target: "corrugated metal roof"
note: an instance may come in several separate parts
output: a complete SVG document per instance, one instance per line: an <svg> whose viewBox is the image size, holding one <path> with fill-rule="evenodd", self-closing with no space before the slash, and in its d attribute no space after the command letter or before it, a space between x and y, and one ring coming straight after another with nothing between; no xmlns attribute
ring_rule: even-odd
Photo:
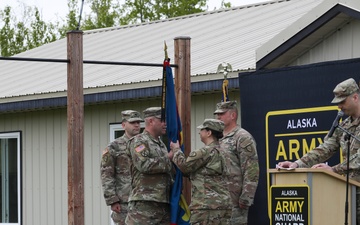
<svg viewBox="0 0 360 225"><path fill-rule="evenodd" d="M272 1L228 9L208 12L137 25L102 29L84 32L83 43L84 60L118 61L127 62L162 63L164 56L164 40L167 44L170 58L174 55L174 38L180 36L189 36L191 40L191 75L216 73L217 66L222 62L227 62L231 64L234 70L244 70L255 67L255 53L256 49L287 27L322 1L323 0L284 0L282 1ZM60 92L65 90L67 86L67 67L65 63L24 62L12 61L0 61L2 84L0 90L0 98L54 92ZM84 64L84 88L89 88L136 82L143 82L161 79L162 69L154 67L119 66L101 65L94 65ZM17 55L19 57L66 59L67 44L66 38Z"/></svg>

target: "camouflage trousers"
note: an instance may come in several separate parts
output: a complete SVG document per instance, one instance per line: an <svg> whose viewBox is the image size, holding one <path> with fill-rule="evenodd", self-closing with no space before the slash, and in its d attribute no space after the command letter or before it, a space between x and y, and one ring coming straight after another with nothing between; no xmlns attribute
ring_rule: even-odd
<svg viewBox="0 0 360 225"><path fill-rule="evenodd" d="M232 225L247 225L248 218L248 214L249 208L244 209L237 207L233 208L232 209L232 213L230 223Z"/></svg>
<svg viewBox="0 0 360 225"><path fill-rule="evenodd" d="M111 214L111 217L114 222L115 225L123 225L125 224L125 220L128 212L128 203L122 203L124 204L120 204L120 213L117 213L113 211Z"/></svg>
<svg viewBox="0 0 360 225"><path fill-rule="evenodd" d="M129 210L126 219L125 223L128 225L170 225L170 205L167 203L162 203L150 201L133 201L129 203Z"/></svg>
<svg viewBox="0 0 360 225"><path fill-rule="evenodd" d="M205 209L201 210L193 209L195 210L191 210L191 212L190 221L191 225L230 225L231 211L231 209Z"/></svg>

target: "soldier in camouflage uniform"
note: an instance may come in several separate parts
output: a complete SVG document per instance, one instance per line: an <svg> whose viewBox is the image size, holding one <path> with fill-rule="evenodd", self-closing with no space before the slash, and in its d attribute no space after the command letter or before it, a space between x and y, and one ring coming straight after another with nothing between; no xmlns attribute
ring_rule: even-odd
<svg viewBox="0 0 360 225"><path fill-rule="evenodd" d="M253 204L254 198L258 183L259 175L259 170L258 157L255 140L249 132L242 128L237 124L238 112L236 104L236 101L229 101L225 102L217 103L217 108L214 113L218 119L224 122L224 132L223 130L224 137L220 141L220 145L225 159L226 169L226 175L228 187L230 193L232 209L231 224L242 225L247 225L249 207Z"/></svg>
<svg viewBox="0 0 360 225"><path fill-rule="evenodd" d="M131 162L126 150L128 140L132 137L140 133L140 122L144 121L140 117L140 113L132 110L127 110L122 112L122 126L125 131L124 135L118 138L109 144L102 155L101 166L101 178L106 204L111 206L112 213L111 216L116 225L124 225L128 209L128 199L131 187L130 183L131 183L130 169Z"/></svg>
<svg viewBox="0 0 360 225"><path fill-rule="evenodd" d="M167 146L161 141L160 136L166 134L166 123L161 121L161 107L152 107L144 110L145 128L144 132L132 138L128 144L128 148L132 161L131 170L132 182L131 180L132 189L129 198L129 211L126 220L126 224L131 225L149 225L153 224L160 225L170 225L170 206L169 202L170 194L170 189L172 182L173 174L173 167L168 155Z"/></svg>
<svg viewBox="0 0 360 225"><path fill-rule="evenodd" d="M202 125L198 126L200 130L199 134L202 142L206 145L204 147L197 150L192 151L187 158L181 150L178 143L169 143L173 153L172 160L184 174L186 176L190 176L192 187L192 198L190 206L191 214L190 221L192 225L221 225L230 224L231 213L230 196L226 185L226 181L224 177L224 160L221 155L218 139L224 136L222 132L225 124L221 121L216 119L205 119Z"/></svg>
<svg viewBox="0 0 360 225"><path fill-rule="evenodd" d="M347 169L347 152L349 151L347 141L345 141L345 137L347 134L340 129L336 129L331 137L325 136L323 143L318 146L294 162L287 161L278 163L278 167L289 168L298 168L296 167L305 168L309 167L318 168L324 168L342 175L346 175ZM360 93L358 85L354 79L350 78L340 83L334 88L333 92L335 96L331 103L337 104L339 109L341 109L348 117L340 123L340 126L358 137L360 136ZM359 155L358 151L360 147L360 142L352 138L351 137L350 149L349 172L349 177L359 182L360 182L360 168ZM337 152L339 151L340 147L343 149L342 154L343 162L331 167L324 163L327 160ZM360 224L360 189L357 187L357 223Z"/></svg>

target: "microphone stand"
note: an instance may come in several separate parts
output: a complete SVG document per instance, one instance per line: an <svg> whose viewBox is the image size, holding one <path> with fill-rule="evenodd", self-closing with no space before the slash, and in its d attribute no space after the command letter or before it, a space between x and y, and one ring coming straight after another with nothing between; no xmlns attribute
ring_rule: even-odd
<svg viewBox="0 0 360 225"><path fill-rule="evenodd" d="M351 137L360 142L360 139L354 135L350 132L339 125L337 125L336 128L338 128L347 134L344 137L344 139L347 143L347 155L346 180L346 190L345 209L345 225L348 225L348 214L349 208L348 210L349 205L348 198L349 192L348 194L349 184L349 168L350 150L350 139Z"/></svg>

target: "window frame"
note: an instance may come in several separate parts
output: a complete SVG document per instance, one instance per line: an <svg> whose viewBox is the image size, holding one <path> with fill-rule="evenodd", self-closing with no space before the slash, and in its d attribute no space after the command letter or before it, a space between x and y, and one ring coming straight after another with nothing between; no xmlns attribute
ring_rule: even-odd
<svg viewBox="0 0 360 225"><path fill-rule="evenodd" d="M0 221L0 225L21 225L22 223L22 171L22 143L22 132L20 131L14 131L10 132L0 132L0 139L16 139L17 147L17 157L16 161L17 165L17 208L18 212L17 214L18 220L16 223L4 222ZM1 187L2 190L1 195L3 195L5 191L4 192L3 187ZM1 185L7 185L5 184L1 183L3 184ZM1 168L2 172L3 168ZM3 202L0 203L3 204Z"/></svg>
<svg viewBox="0 0 360 225"><path fill-rule="evenodd" d="M110 133L109 138L109 142L115 141L114 140L118 137L115 137L115 133L118 131L124 131L123 126L122 128L122 123L120 122L116 123L110 123L109 126ZM141 132L142 132L145 127L145 122L141 122L140 124Z"/></svg>

